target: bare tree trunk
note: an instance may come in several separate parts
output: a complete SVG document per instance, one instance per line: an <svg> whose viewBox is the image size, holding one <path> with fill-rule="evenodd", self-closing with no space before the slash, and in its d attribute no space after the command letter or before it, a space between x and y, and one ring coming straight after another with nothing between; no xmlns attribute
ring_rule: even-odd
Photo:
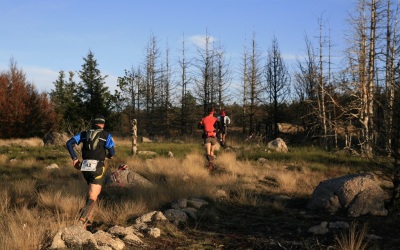
<svg viewBox="0 0 400 250"><path fill-rule="evenodd" d="M135 156L137 152L137 121L138 120L134 119L131 121L132 129L132 148L131 152L133 156Z"/></svg>
<svg viewBox="0 0 400 250"><path fill-rule="evenodd" d="M243 122L242 127L242 133L245 134L246 132L246 122L247 108L246 110L247 104L247 94L248 88L247 83L248 85L247 72L247 52L246 45L244 46L243 65L243 103L242 118Z"/></svg>
<svg viewBox="0 0 400 250"><path fill-rule="evenodd" d="M376 0L372 0L371 5L370 33L369 40L370 40L369 47L368 67L367 82L367 95L366 102L367 100L366 109L366 114L364 118L365 125L366 131L366 151L367 155L372 155L372 146L375 145L374 127L374 123L373 119L374 115L374 91L375 85L374 87L375 75L375 45L376 39L375 35L376 27Z"/></svg>
<svg viewBox="0 0 400 250"><path fill-rule="evenodd" d="M255 127L255 117L257 105L259 102L259 93L261 86L261 70L259 65L260 61L260 56L257 50L257 46L255 38L255 34L253 34L252 45L252 50L251 55L249 59L249 92L250 90L249 96L250 100L249 113L249 123L250 131L254 133Z"/></svg>
<svg viewBox="0 0 400 250"><path fill-rule="evenodd" d="M326 115L325 94L325 82L323 74L323 44L324 46L322 31L322 23L320 23L320 27L319 46L319 53L320 51L319 58L319 88L318 98L319 116L322 127L323 137L323 146L326 150L327 148L327 119Z"/></svg>
<svg viewBox="0 0 400 250"><path fill-rule="evenodd" d="M182 86L181 93L181 133L183 134L187 133L187 105L187 75L186 77L187 66L185 52L185 45L184 40L186 39L182 39L182 57L180 61L181 73L181 88Z"/></svg>

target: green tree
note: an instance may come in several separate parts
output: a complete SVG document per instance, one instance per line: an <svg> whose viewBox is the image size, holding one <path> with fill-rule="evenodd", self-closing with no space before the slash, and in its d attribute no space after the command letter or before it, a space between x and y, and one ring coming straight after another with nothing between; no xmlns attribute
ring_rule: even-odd
<svg viewBox="0 0 400 250"><path fill-rule="evenodd" d="M90 50L86 58L84 58L84 64L82 65L82 69L79 74L81 81L78 85L78 96L81 101L83 105L81 111L82 116L85 121L89 121L96 113L100 113L104 115L107 120L111 114L112 105L112 97L109 91L107 86L105 86L105 80L107 76L102 76L100 71L98 68L97 60L95 60L94 55ZM112 126L113 125L107 122L108 126Z"/></svg>
<svg viewBox="0 0 400 250"><path fill-rule="evenodd" d="M80 121L80 116L79 108L80 110L79 100L77 97L77 92L76 84L73 79L75 73L71 71L69 73L69 81L64 80L66 76L64 71L60 71L58 79L54 83L54 89L50 93L50 99L56 113L57 126L55 130L74 133L81 128L79 127Z"/></svg>

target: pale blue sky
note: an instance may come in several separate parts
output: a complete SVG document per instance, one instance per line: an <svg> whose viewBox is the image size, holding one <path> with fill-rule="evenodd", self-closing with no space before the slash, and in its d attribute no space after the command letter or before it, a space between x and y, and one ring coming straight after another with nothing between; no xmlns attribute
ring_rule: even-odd
<svg viewBox="0 0 400 250"><path fill-rule="evenodd" d="M304 35L307 34L312 39L319 35L319 26L318 21L322 16L327 34L329 29L336 56L340 54L345 45L345 34L350 29L347 21L350 12L354 10L355 0L141 0L36 0L0 0L0 71L7 70L11 57L15 60L18 66L26 73L28 81L33 82L39 91L50 91L54 87L53 83L57 78L59 70L79 70L90 49L94 54L103 75L108 75L107 84L111 90L116 89L116 78L124 75L124 71L143 62L145 49L152 33L158 40L159 49L163 52L168 44L171 64L175 64L180 55L181 43L184 34L187 49L194 49L195 38L207 34L223 44L232 70L239 70L245 40L249 43L254 31L259 48L266 53L271 44L272 38L276 36L282 54L290 65L296 57L302 57L305 48Z"/></svg>

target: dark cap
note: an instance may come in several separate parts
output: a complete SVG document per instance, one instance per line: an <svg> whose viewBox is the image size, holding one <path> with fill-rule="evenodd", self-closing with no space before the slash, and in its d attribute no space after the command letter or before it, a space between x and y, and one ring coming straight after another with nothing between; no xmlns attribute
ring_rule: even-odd
<svg viewBox="0 0 400 250"><path fill-rule="evenodd" d="M96 114L92 121L93 124L105 124L105 120L104 116L100 114Z"/></svg>

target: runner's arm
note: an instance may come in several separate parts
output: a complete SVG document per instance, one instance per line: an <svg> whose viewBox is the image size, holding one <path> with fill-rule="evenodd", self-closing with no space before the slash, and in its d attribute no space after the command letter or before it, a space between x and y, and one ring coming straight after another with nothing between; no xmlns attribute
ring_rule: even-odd
<svg viewBox="0 0 400 250"><path fill-rule="evenodd" d="M76 143L76 141L74 137L70 139L66 142L66 146L69 153L72 159L72 160L76 160L78 159L76 154L73 148L74 148L74 147Z"/></svg>
<svg viewBox="0 0 400 250"><path fill-rule="evenodd" d="M115 144L112 138L111 134L109 134L106 141L105 146L105 147L108 151L108 153L107 158L111 159L115 154L115 148L114 150Z"/></svg>

